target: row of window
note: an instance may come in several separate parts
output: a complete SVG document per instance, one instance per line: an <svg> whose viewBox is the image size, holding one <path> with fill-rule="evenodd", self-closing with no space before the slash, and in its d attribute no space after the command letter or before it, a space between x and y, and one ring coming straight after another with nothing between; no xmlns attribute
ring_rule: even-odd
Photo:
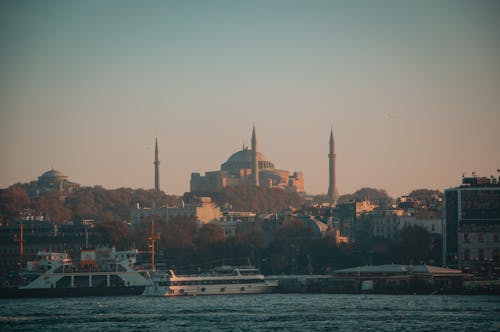
<svg viewBox="0 0 500 332"><path fill-rule="evenodd" d="M494 242L499 242L499 234L497 233L489 234L488 232L487 234L483 233L463 233L463 239L464 243L469 243L472 241L477 240L477 242L484 242L490 239Z"/></svg>
<svg viewBox="0 0 500 332"><path fill-rule="evenodd" d="M168 286L170 285L174 286L195 285L209 285L232 284L241 284L258 283L265 282L261 279L242 279L238 280L199 280L177 281L172 281L171 283L165 282L167 283L161 283L160 285L164 286Z"/></svg>
<svg viewBox="0 0 500 332"><path fill-rule="evenodd" d="M468 260L478 260L482 261L486 259L490 259L490 258L496 262L500 260L500 250L495 248L492 252L491 257L485 257L485 250L482 248L477 249L477 256L471 258L471 251L469 248L465 248L463 254L463 259L467 261Z"/></svg>

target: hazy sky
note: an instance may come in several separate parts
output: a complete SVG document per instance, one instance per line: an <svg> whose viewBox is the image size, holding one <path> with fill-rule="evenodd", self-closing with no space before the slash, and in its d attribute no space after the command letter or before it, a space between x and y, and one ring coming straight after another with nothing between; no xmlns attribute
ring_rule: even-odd
<svg viewBox="0 0 500 332"><path fill-rule="evenodd" d="M189 190L190 173L217 170L230 155L240 149L244 139L249 144L252 126L255 121L260 151L280 169L303 171L307 193L325 193L328 188L328 138L332 125L336 139L337 179L340 193L351 193L364 186L383 188L395 197L421 187L441 189L457 185L463 172L492 176L500 166L500 1L207 1L0 1L0 187L33 180L53 166L80 184L110 187L152 188L154 184L153 149L156 135L160 144L161 189L176 195Z"/></svg>

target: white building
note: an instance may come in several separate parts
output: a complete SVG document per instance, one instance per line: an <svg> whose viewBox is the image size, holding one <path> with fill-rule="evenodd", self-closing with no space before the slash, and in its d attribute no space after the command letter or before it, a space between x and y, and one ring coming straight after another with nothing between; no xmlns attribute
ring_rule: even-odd
<svg viewBox="0 0 500 332"><path fill-rule="evenodd" d="M177 206L166 206L158 208L145 208L138 206L134 207L131 211L131 217L132 223L137 224L151 216L158 216L168 221L169 220L178 217L195 218L199 223L204 224L209 223L215 220L219 220L222 216L222 212L209 197L202 197L197 199L196 199L191 203L185 203L181 200Z"/></svg>

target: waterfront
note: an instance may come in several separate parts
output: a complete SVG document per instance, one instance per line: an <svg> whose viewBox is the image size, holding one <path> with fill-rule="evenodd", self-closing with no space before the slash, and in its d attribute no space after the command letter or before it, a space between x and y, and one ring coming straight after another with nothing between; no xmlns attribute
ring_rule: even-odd
<svg viewBox="0 0 500 332"><path fill-rule="evenodd" d="M5 331L41 330L46 331L65 330L98 331L138 330L148 331L163 330L188 331L268 331L275 330L298 331L459 331L498 331L500 327L500 298L492 296L395 295L290 294L267 294L261 295L163 298L129 297L103 297L36 299L0 299L0 330Z"/></svg>

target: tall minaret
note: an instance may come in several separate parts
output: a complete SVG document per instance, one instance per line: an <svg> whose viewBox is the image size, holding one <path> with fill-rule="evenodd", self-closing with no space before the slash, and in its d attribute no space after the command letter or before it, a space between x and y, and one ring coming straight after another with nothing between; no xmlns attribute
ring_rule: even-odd
<svg viewBox="0 0 500 332"><path fill-rule="evenodd" d="M252 170L253 184L255 184L255 186L259 186L259 169L258 165L257 148L257 140L255 130L255 123L253 127L251 142L252 148Z"/></svg>
<svg viewBox="0 0 500 332"><path fill-rule="evenodd" d="M155 192L159 192L160 191L159 180L159 166L160 162L158 158L159 153L158 152L158 144L157 139L156 137L155 146L155 159L154 163L155 167Z"/></svg>
<svg viewBox="0 0 500 332"><path fill-rule="evenodd" d="M336 168L335 161L336 157L335 152L335 143L333 134L333 130L332 128L329 143L329 152L328 156L329 160L329 181L328 194L327 194L330 199L332 203L336 201L339 195L338 190L336 184Z"/></svg>

